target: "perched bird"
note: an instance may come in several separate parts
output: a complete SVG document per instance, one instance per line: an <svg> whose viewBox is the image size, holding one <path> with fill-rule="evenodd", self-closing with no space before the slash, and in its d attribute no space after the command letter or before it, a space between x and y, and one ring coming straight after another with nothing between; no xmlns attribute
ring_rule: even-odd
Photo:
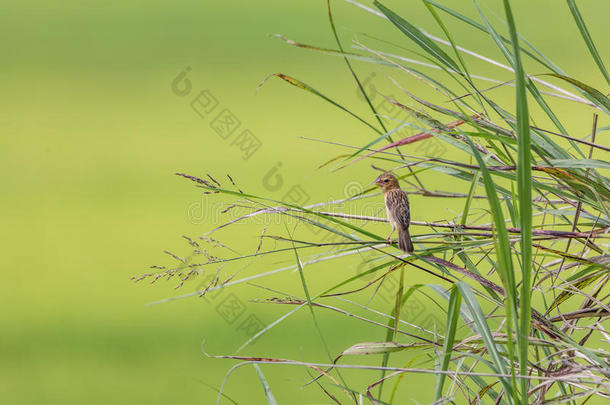
<svg viewBox="0 0 610 405"><path fill-rule="evenodd" d="M389 173L383 173L375 180L375 184L381 188L384 193L387 217L392 227L392 231L387 239L390 240L394 230L398 230L398 245L400 249L408 253L413 252L414 248L409 234L410 214L410 209L407 194L401 189L396 177Z"/></svg>

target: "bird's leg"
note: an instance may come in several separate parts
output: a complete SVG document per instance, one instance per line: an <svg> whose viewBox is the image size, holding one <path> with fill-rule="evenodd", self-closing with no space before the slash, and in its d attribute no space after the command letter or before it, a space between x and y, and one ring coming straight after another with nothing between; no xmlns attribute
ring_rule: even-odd
<svg viewBox="0 0 610 405"><path fill-rule="evenodd" d="M391 237L393 234L395 230L393 227L391 232L386 239L389 243L391 241Z"/></svg>

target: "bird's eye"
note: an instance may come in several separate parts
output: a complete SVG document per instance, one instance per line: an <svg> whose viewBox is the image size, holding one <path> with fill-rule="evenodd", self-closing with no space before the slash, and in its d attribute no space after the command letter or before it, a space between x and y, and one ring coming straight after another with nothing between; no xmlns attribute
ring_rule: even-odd
<svg viewBox="0 0 610 405"><path fill-rule="evenodd" d="M384 182L385 183L386 183L390 180L386 179L382 181Z"/></svg>

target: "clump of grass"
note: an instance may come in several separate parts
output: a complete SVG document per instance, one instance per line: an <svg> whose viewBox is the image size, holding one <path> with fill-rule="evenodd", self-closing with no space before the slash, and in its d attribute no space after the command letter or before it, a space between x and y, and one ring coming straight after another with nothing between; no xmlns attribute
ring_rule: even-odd
<svg viewBox="0 0 610 405"><path fill-rule="evenodd" d="M509 35L504 37L475 2L481 23L433 0L422 1L446 37L436 38L376 0L375 10L351 0L347 2L392 24L420 56L417 61L355 41L352 50L346 52L336 31L329 2L329 18L337 49L327 49L282 38L292 45L341 57L371 111L372 120L363 117L307 83L283 73L274 76L316 96L351 115L372 131L373 138L365 145L338 144L347 151L327 164L339 171L369 161L392 170L401 180L411 181L419 196L459 201L462 209L452 222L411 222L428 233L413 232L416 252L406 256L369 226L386 218L334 211L335 207L378 196L372 187L346 199L305 206L276 200L238 188L229 176L231 185L180 173L208 193L231 196L248 212L214 229L261 216L278 216L295 223L302 223L334 237L334 241L298 240L287 225L282 235L260 234L260 240L273 239L280 247L264 251L260 242L255 254L215 257L191 238L186 238L194 253L188 259L171 254L180 264L174 268L159 268L136 279L180 276L179 286L206 269L254 257L292 251L295 264L248 277L224 276L217 270L211 283L184 298L294 269L303 288L303 297L284 295L261 301L268 304L294 306L292 310L257 333L242 348L298 310L308 308L313 323L326 348L329 361L324 363L235 355L211 356L241 360L238 366L254 363L269 404L275 403L272 387L257 364L296 365L306 368L323 394L336 403L362 403L364 396L372 403L406 403L396 391L407 373L433 374L437 376L430 402L507 403L585 403L591 398L609 398L610 370L606 321L610 315L608 235L610 230L609 148L598 142L599 116L605 119L610 112L610 100L594 85L568 75L519 34L509 1L502 1ZM365 63L394 73L385 75L404 96L404 100L387 99L409 113L421 132L395 141L398 133L374 107L352 63ZM359 343L332 354L317 320L318 311L331 311L378 327L385 341ZM369 268L315 293L308 285L304 265L359 257L368 252ZM392 306L382 322L351 312L349 299L365 292L377 292L385 279L394 275L399 279ZM495 61L459 46L444 22L449 18L467 25L492 38L506 61ZM403 319L405 308L414 295L423 291L444 310L445 320L435 331ZM580 136L567 131L561 118L548 103L549 96L590 107L591 136ZM434 137L457 151L455 159L410 155L400 147ZM471 57L513 72L514 78L488 89L484 79L471 72L467 62ZM430 191L417 177L422 170L470 183L463 194L452 190ZM574 0L567 1L588 52L609 85L610 79ZM353 388L340 371L348 369L379 372L365 389ZM426 353L429 359L418 367L392 367L389 361L408 351ZM450 102L440 105L428 101L430 95L410 93L399 83L414 79L429 85L431 95L440 95ZM380 355L378 366L341 364L342 357ZM405 270L423 272L437 283L414 285L405 284ZM510 106L494 98L495 88L513 85L516 94ZM543 113L551 128L531 124L532 106ZM488 201L484 215L474 218L473 201ZM543 71L543 75L527 75L524 60ZM229 252L231 248L205 236L202 241ZM394 383L392 391L383 391L384 383ZM439 74L420 72L422 65ZM385 40L382 45L402 48ZM407 74L400 82L395 73ZM367 302L359 307L371 312Z"/></svg>

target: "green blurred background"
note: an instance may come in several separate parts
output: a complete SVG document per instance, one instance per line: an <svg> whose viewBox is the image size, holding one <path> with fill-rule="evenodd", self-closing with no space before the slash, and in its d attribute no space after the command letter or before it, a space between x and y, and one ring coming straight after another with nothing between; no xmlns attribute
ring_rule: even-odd
<svg viewBox="0 0 610 405"><path fill-rule="evenodd" d="M67 1L56 3L38 1L3 3L0 10L1 43L0 150L2 265L0 331L0 401L5 404L56 403L213 403L224 375L234 361L205 358L199 346L205 337L210 353L231 354L248 338L216 312L217 301L192 298L146 307L147 303L193 291L200 282L194 281L175 291L176 281L134 284L129 277L148 271L149 264L172 265L164 249L182 256L190 251L181 235L196 237L213 228L223 218L193 216L193 208L213 209L194 186L173 173L211 174L225 183L229 172L243 190L279 199L297 183L307 190L311 202L343 198L346 185L369 183L376 174L364 163L336 173L316 167L346 150L299 139L308 137L360 145L372 140L372 132L352 118L320 100L274 78L255 93L256 87L269 73L282 72L298 78L372 120L341 59L290 46L268 34L280 33L296 41L335 48L324 1L277 1L243 2L181 1ZM563 1L512 1L519 30L568 73L600 89L605 88ZM324 362L328 360L307 312L302 310L241 353ZM205 88L217 98L220 108L228 108L263 144L250 159L244 160L239 148L218 136L209 125L214 116L198 117L189 104ZM375 46L362 32L389 39L415 50L414 46L382 20L342 1L333 1L336 23L346 49L354 36ZM316 386L301 387L309 379L304 369L290 366L262 366L279 403L329 403ZM321 314L321 323L333 355L359 341L382 340L381 331L333 314ZM242 404L265 403L263 391L252 367L237 369L227 384L227 394ZM602 56L610 54L607 32L608 1L587 0L578 2ZM313 294L353 274L358 263L308 266L307 273ZM243 284L233 290L251 313L267 324L291 308L252 303L247 300L274 294ZM255 251L262 224L243 224L213 235L243 253ZM591 110L563 101L551 102L578 138L590 132ZM504 62L489 38L446 19L460 44ZM414 220L451 220L455 214L447 202L413 197ZM248 276L294 263L289 255L227 266L223 271ZM387 5L434 33L440 33L420 2L386 1ZM403 396L429 402L432 378L410 376L403 386ZM297 273L288 272L258 282L303 297ZM172 92L172 80L189 65L192 93L181 98ZM431 189L466 191L469 184L454 184L438 175L422 175ZM376 67L357 62L354 67L363 78L376 71L377 87L398 96ZM264 189L263 176L280 162L283 185L277 190ZM511 74L471 60L474 72L507 81ZM364 390L378 373L345 373L355 389ZM399 72L387 70L411 90L426 96L432 92ZM471 2L445 0L446 4L477 18ZM499 1L481 1L488 16L503 16ZM501 95L509 107L513 89L503 89ZM414 274L408 283L429 282L427 278ZM392 304L378 306L389 313ZM359 360L376 364L379 359ZM546 73L537 68L529 73Z"/></svg>

